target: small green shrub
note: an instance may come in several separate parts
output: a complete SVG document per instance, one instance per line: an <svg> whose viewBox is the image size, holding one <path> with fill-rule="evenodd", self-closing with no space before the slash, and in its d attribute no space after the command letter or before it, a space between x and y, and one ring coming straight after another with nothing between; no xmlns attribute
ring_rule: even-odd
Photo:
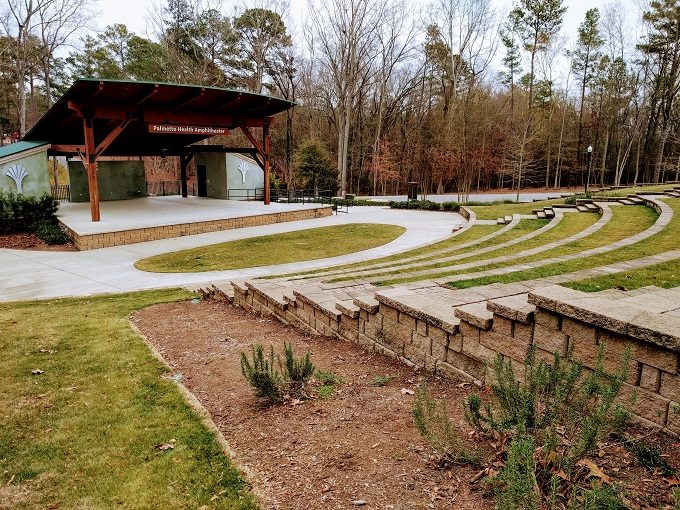
<svg viewBox="0 0 680 510"><path fill-rule="evenodd" d="M555 477L554 473L562 471L569 475L580 460L589 455L595 450L598 441L621 429L630 415L629 411L615 401L625 379L630 355L629 350L615 373L607 373L603 366L605 344L600 346L596 361L596 368L584 375L581 365L555 354L551 362L537 359L534 349L530 351L524 363L523 377L516 377L512 363L499 355L492 365L496 382L491 386L493 398L486 402L478 395L470 395L465 403L466 420L480 432L507 437L510 441L508 461L498 477L504 489L499 492L499 508L535 508L534 499L540 503L544 496L549 499L557 494L568 493L572 482ZM521 462L528 442L524 438L531 438L534 472L532 485L535 495L530 498L523 493L528 486L520 467L511 467L510 456L516 446L514 462ZM519 473L506 473L519 468ZM519 440L522 444L515 446Z"/></svg>
<svg viewBox="0 0 680 510"><path fill-rule="evenodd" d="M404 201L393 201L389 202L389 206L394 209L426 210L433 211L439 211L443 209L443 205L437 202L426 200L408 200ZM448 206L449 208L443 210L455 210L457 206L456 202L451 202L448 204L456 204L453 206Z"/></svg>
<svg viewBox="0 0 680 510"><path fill-rule="evenodd" d="M591 199L593 198L593 194L589 192L590 193L575 193L564 199L564 203L568 205L575 205L577 200L582 199Z"/></svg>
<svg viewBox="0 0 680 510"><path fill-rule="evenodd" d="M497 480L496 497L496 509L501 510L538 510L540 502L540 497L537 490L536 465L534 457L535 445L533 437L529 436L520 436L513 441L508 451L506 463Z"/></svg>
<svg viewBox="0 0 680 510"><path fill-rule="evenodd" d="M70 240L64 231L56 223L46 220L42 220L35 225L35 231L36 236L48 245L62 245L68 243Z"/></svg>
<svg viewBox="0 0 680 510"><path fill-rule="evenodd" d="M49 194L45 194L38 198L32 196L20 195L12 193L8 193L0 190L0 229L5 232L27 232L35 229L38 223L45 220L56 222L56 213L59 206L58 202Z"/></svg>
<svg viewBox="0 0 680 510"><path fill-rule="evenodd" d="M628 451L634 454L639 463L649 470L654 471L658 469L661 474L665 476L669 476L674 475L676 471L666 460L661 454L660 450L642 441L625 442L624 445Z"/></svg>
<svg viewBox="0 0 680 510"><path fill-rule="evenodd" d="M617 490L610 486L593 484L591 489L575 489L569 505L568 510L626 510L628 507L622 502Z"/></svg>
<svg viewBox="0 0 680 510"><path fill-rule="evenodd" d="M383 375L378 375L372 378L371 384L375 386L382 387L388 384L388 383L399 376L392 374L387 374Z"/></svg>
<svg viewBox="0 0 680 510"><path fill-rule="evenodd" d="M441 205L443 211L451 212L452 211L458 211L460 207L458 203L454 201L449 201L451 202L443 202Z"/></svg>
<svg viewBox="0 0 680 510"><path fill-rule="evenodd" d="M459 464L476 464L481 457L478 452L464 445L459 435L459 428L454 424L449 416L445 402L430 398L426 384L423 381L417 391L415 405L412 412L415 425L419 433L435 453L441 465L448 466Z"/></svg>
<svg viewBox="0 0 680 510"><path fill-rule="evenodd" d="M251 347L251 359L242 351L241 356L241 366L242 374L255 390L257 397L268 403L275 403L292 396L303 396L304 386L314 373L314 366L311 361L311 356L309 352L300 358L295 357L291 344L284 342L284 360L282 361L280 356L275 355L272 345L267 357L264 347L258 344Z"/></svg>
<svg viewBox="0 0 680 510"><path fill-rule="evenodd" d="M301 389L305 383L314 373L315 368L311 361L311 355L308 351L304 356L299 359L295 357L291 344L284 341L284 362L282 368L283 378L294 391ZM279 365L281 363L279 358Z"/></svg>
<svg viewBox="0 0 680 510"><path fill-rule="evenodd" d="M241 352L241 366L242 374L255 390L257 397L268 402L275 402L281 400L282 396L280 389L282 379L281 374L275 369L275 356L273 346L270 346L269 357L265 356L263 345L253 345L251 354L252 360L249 360L245 352Z"/></svg>

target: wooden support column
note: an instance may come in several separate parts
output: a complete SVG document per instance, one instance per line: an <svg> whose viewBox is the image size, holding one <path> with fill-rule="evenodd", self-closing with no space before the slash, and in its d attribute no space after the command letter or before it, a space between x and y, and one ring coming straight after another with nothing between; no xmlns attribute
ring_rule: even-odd
<svg viewBox="0 0 680 510"><path fill-rule="evenodd" d="M194 154L190 152L189 154L180 154L180 169L181 191L181 196L187 199L188 195L187 174L187 169L190 162Z"/></svg>
<svg viewBox="0 0 680 510"><path fill-rule="evenodd" d="M263 144L264 172L264 205L270 205L270 143L269 124L264 122L263 127Z"/></svg>
<svg viewBox="0 0 680 510"><path fill-rule="evenodd" d="M100 208L97 176L96 149L93 128L93 121L91 117L83 118L85 145L85 157L83 161L88 178L88 186L91 211L91 219L94 223L100 221Z"/></svg>

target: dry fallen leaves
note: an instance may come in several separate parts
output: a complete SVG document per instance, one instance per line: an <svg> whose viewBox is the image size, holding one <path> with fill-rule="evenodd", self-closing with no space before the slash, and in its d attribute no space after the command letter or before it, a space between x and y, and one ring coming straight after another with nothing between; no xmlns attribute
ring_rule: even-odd
<svg viewBox="0 0 680 510"><path fill-rule="evenodd" d="M591 460L586 458L579 461L578 465L587 467L589 471L589 476L598 478L606 483L611 483L611 478L607 475Z"/></svg>

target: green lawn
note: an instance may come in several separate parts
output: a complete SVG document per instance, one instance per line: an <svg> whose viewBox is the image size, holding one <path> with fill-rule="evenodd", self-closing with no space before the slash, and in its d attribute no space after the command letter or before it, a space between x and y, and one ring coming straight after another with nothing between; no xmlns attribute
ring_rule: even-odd
<svg viewBox="0 0 680 510"><path fill-rule="evenodd" d="M447 270L447 266L476 261L484 261L499 256L512 255L519 252L540 247L546 244L566 238L578 233L587 228L599 220L600 216L592 213L567 213L562 221L551 229L533 238L514 245L472 257L462 257L454 262L441 263L422 268L422 269L439 268L443 269L440 273L417 276L382 279L377 283L381 285L390 285L416 281L428 278L437 278L479 271L499 267L516 264L529 257L479 266L474 268L458 270ZM545 258L544 252L531 257L540 258ZM546 220L522 220L528 222L538 222Z"/></svg>
<svg viewBox="0 0 680 510"><path fill-rule="evenodd" d="M631 271L612 274L594 278L563 284L567 287L587 292L595 292L612 288L618 288L630 290L651 285L659 287L668 288L676 287L680 286L680 261L674 260Z"/></svg>
<svg viewBox="0 0 680 510"><path fill-rule="evenodd" d="M668 184L662 184L660 185L644 186L621 188L603 192L599 192L595 193L595 197L600 196L621 197L642 192L656 192L663 193L663 190L672 188L676 185Z"/></svg>
<svg viewBox="0 0 680 510"><path fill-rule="evenodd" d="M237 269L311 260L330 257L352 253L380 246L390 242L404 233L405 229L401 226L378 224L349 224L345 225L316 228L245 239L169 253L143 259L134 264L137 269L153 272L195 272Z"/></svg>
<svg viewBox="0 0 680 510"><path fill-rule="evenodd" d="M167 369L154 358L141 338L136 335L127 319L136 310L157 303L189 299L191 294L181 291L154 291L148 292L90 298L0 304L0 354L2 358L0 367L0 507L22 509L68 508L106 509L111 508L164 508L256 509L256 505L247 485L222 451L216 439L187 404L174 384L163 377ZM174 450L160 451L155 445L174 444ZM35 368L44 371L39 375L31 375Z"/></svg>
<svg viewBox="0 0 680 510"><path fill-rule="evenodd" d="M663 200L672 207L674 214L668 226L660 232L640 242L602 254L545 266L525 271L520 271L500 276L480 278L452 283L448 285L457 288L466 288L494 283L508 283L557 275L635 259L660 253L678 248L678 239L680 239L680 200L671 198ZM655 284L651 282L643 285Z"/></svg>
<svg viewBox="0 0 680 510"><path fill-rule="evenodd" d="M457 246L476 240L500 230L505 225L473 225L472 227L458 234L452 236L444 240L418 248L388 256L355 263L329 267L300 272L292 273L279 276L289 276L312 275L322 272L340 272L352 270L361 270L364 266L378 264L385 265L389 265L393 263L399 263L402 259L414 256L420 256L438 250L445 249L456 250Z"/></svg>

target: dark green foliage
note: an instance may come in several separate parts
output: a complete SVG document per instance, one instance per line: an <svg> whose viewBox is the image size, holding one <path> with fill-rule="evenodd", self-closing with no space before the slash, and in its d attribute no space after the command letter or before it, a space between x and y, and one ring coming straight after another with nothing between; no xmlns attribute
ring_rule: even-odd
<svg viewBox="0 0 680 510"><path fill-rule="evenodd" d="M36 236L48 245L60 245L68 243L70 240L64 231L54 222L43 220L36 224L34 232L35 232Z"/></svg>
<svg viewBox="0 0 680 510"><path fill-rule="evenodd" d="M560 417L574 396L574 389L582 371L580 364L565 361L556 354L550 364L542 360L538 361L532 349L526 360L524 368L524 383L518 383L511 361L498 356L493 365L496 382L492 386L492 390L497 400L496 411L488 404L483 405L478 395L471 395L467 401L466 415L470 423L481 431L491 429L502 431L513 429L523 433L548 426Z"/></svg>
<svg viewBox="0 0 680 510"><path fill-rule="evenodd" d="M454 211L458 209L458 204L454 202L447 202L443 204L427 200L408 200L404 201L390 201L389 206L394 209L426 210L433 211L438 211L442 210L449 211Z"/></svg>
<svg viewBox="0 0 680 510"><path fill-rule="evenodd" d="M275 402L281 400L282 396L280 389L282 378L280 374L275 367L275 356L273 346L270 346L269 357L265 356L263 345L254 345L252 348L252 362L244 352L241 353L241 367L242 373L246 379L255 390L257 397L263 399L268 402Z"/></svg>
<svg viewBox="0 0 680 510"><path fill-rule="evenodd" d="M256 392L256 396L267 403L274 403L291 396L302 396L305 384L310 379L314 372L314 366L311 361L311 353L306 353L302 358L296 358L292 346L288 343L284 343L284 357L283 362L280 356L275 355L273 346L270 346L269 356L265 355L264 347L260 344L252 346L251 359L242 351L241 356L241 369L244 376Z"/></svg>
<svg viewBox="0 0 680 510"><path fill-rule="evenodd" d="M496 508L500 510L533 510L539 508L540 497L537 491L536 468L534 457L535 444L532 436L520 436L515 439L510 446L504 468L498 477L499 484L495 491L497 497Z"/></svg>
<svg viewBox="0 0 680 510"><path fill-rule="evenodd" d="M436 400L430 397L425 382L422 382L417 392L415 405L412 411L415 425L419 433L433 450L444 467L457 464L474 464L478 462L480 457L477 451L465 446L459 436L459 429L450 419L445 402L441 400Z"/></svg>
<svg viewBox="0 0 680 510"><path fill-rule="evenodd" d="M315 368L311 361L311 355L308 351L302 358L296 358L294 352L290 343L284 342L284 361L282 365L279 358L279 362L283 374L283 378L293 389L301 389L304 384L314 373Z"/></svg>
<svg viewBox="0 0 680 510"><path fill-rule="evenodd" d="M5 233L20 232L27 232L33 230L39 222L46 221L56 222L56 215L59 205L57 201L49 194L44 194L39 198L19 194L9 193L0 190L0 231Z"/></svg>
<svg viewBox="0 0 680 510"><path fill-rule="evenodd" d="M338 188L337 171L332 162L328 153L319 141L315 140L307 140L301 144L296 154L296 162L297 170L300 176L307 181L307 188L314 189L317 193L319 189L324 190L330 190L332 194L336 193Z"/></svg>
<svg viewBox="0 0 680 510"><path fill-rule="evenodd" d="M485 403L479 395L470 395L465 407L467 421L481 432L505 435L511 442L507 462L499 477L503 488L499 491L498 508L535 508L543 494L549 500L569 488L568 482L553 476L560 470L569 475L580 460L592 453L599 441L621 428L630 416L629 411L614 401L626 377L629 355L625 356L618 370L613 374L605 372L603 364L605 346L601 345L594 369L584 374L581 365L555 354L551 362L538 359L532 349L525 360L522 378L516 376L512 363L499 355L493 365L495 382L491 387L494 399ZM527 439L531 439L534 470L531 483L523 473L522 466L529 465ZM525 492L530 484L536 494L530 498ZM588 496L595 499L605 493Z"/></svg>
<svg viewBox="0 0 680 510"><path fill-rule="evenodd" d="M662 475L667 476L674 475L676 471L666 460L661 454L660 450L642 441L633 441L633 442L624 443L627 450L634 454L639 463L649 470L652 471L658 470Z"/></svg>
<svg viewBox="0 0 680 510"><path fill-rule="evenodd" d="M593 195L593 194L589 192L590 193L576 193L569 196L564 199L564 203L568 205L575 205L577 200L580 199L592 199Z"/></svg>
<svg viewBox="0 0 680 510"><path fill-rule="evenodd" d="M600 486L593 484L592 489L580 490L574 491L574 495L568 508L570 510L625 510L628 508L621 500L617 490L612 487L604 485Z"/></svg>

